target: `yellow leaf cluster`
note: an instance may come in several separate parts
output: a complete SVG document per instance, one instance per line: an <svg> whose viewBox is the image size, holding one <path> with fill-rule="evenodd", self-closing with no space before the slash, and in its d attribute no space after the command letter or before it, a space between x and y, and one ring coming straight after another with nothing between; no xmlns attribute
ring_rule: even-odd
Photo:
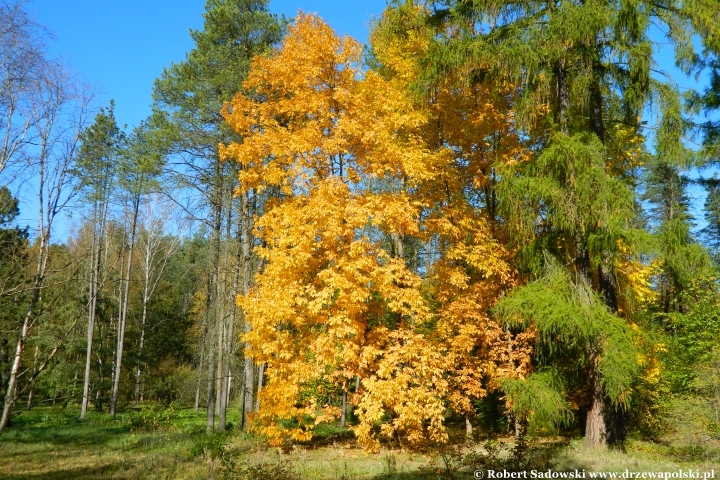
<svg viewBox="0 0 720 480"><path fill-rule="evenodd" d="M618 279L623 295L621 295L619 308L621 312L625 313L634 310L636 306L644 307L657 301L659 295L657 291L653 286L653 281L655 277L661 270L661 265L659 260L655 260L651 262L643 262L633 256L631 249L621 240L618 244L618 250L620 254L617 267Z"/></svg>

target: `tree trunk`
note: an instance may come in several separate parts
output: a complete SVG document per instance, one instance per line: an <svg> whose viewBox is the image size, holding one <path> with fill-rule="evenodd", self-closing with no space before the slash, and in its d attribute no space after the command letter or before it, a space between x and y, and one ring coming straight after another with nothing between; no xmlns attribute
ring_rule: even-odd
<svg viewBox="0 0 720 480"><path fill-rule="evenodd" d="M212 328L210 337L211 341L209 346L208 363L207 399L207 421L206 432L211 433L215 427L215 404L214 406L215 398L215 349L212 340L215 328Z"/></svg>
<svg viewBox="0 0 720 480"><path fill-rule="evenodd" d="M258 379L257 394L255 408L258 409L260 408L260 394L262 389L264 377L264 372L266 367L266 363L262 363L260 366L258 374Z"/></svg>
<svg viewBox="0 0 720 480"><path fill-rule="evenodd" d="M229 405L230 401L230 395L232 379L232 370L228 370L226 378L227 379L226 384L226 393L225 402L226 406Z"/></svg>
<svg viewBox="0 0 720 480"><path fill-rule="evenodd" d="M140 193L136 193L133 199L133 210L131 219L130 234L128 249L128 256L125 274L123 281L122 304L119 317L115 369L112 396L110 414L114 419L116 413L119 394L123 354L124 339L129 301L130 278L135 242L135 238L137 222L139 211Z"/></svg>
<svg viewBox="0 0 720 480"><path fill-rule="evenodd" d="M97 220L99 215L99 225L94 225L91 249L91 275L89 287L88 312L88 327L87 336L86 359L83 388L83 395L81 409L81 418L85 418L88 409L93 345L98 289L99 278L102 250L102 238L104 230L107 206L107 202L101 203L98 211L98 205L96 201L95 206L94 218Z"/></svg>
<svg viewBox="0 0 720 480"><path fill-rule="evenodd" d="M626 437L626 421L624 411L621 406L614 406L604 393L600 381L599 374L595 368L596 354L590 357L592 370L589 381L590 396L592 400L587 420L586 431L586 444L593 447L598 447L623 442ZM597 137L605 145L605 131L603 117L603 100L600 82L603 66L596 60L591 60L594 77L590 87L590 129ZM613 270L609 253L605 251L598 269L598 288L609 310L614 314L618 313L618 293L617 281Z"/></svg>
<svg viewBox="0 0 720 480"><path fill-rule="evenodd" d="M605 446L607 441L607 432L605 420L606 412L606 404L604 392L601 385L599 376L595 367L595 363L597 359L597 352L592 352L589 360L590 364L589 385L588 384L591 401L590 407L587 413L585 431L585 443L588 447L595 448L601 448Z"/></svg>
<svg viewBox="0 0 720 480"><path fill-rule="evenodd" d="M341 427L345 427L346 422L347 402L347 390L348 389L344 388L342 393L341 408L340 425Z"/></svg>
<svg viewBox="0 0 720 480"><path fill-rule="evenodd" d="M208 299L207 308L209 313L208 368L207 403L207 433L212 432L215 428L216 374L216 358L217 342L216 337L219 333L221 319L219 315L219 307L218 302L223 303L223 301L219 296L219 273L221 250L222 204L222 186L215 186L213 211L212 234L212 248L211 273L208 286ZM216 179L220 178L221 172L219 162L216 162ZM223 180L218 180L221 184Z"/></svg>
<svg viewBox="0 0 720 480"><path fill-rule="evenodd" d="M249 294L252 274L252 251L251 247L252 225L252 215L248 192L244 192L241 197L241 215L242 229L241 233L242 255L242 266L243 270L242 279L242 294L245 295ZM243 419L253 411L254 403L254 375L255 365L253 359L249 356L250 348L249 342L245 342L243 351L244 357L243 407ZM244 329L245 335L251 331L251 326L246 316L243 315Z"/></svg>
<svg viewBox="0 0 720 480"><path fill-rule="evenodd" d="M207 324L208 320L207 318L208 312L206 312L206 316L203 328L203 334L201 344L200 359L198 370L198 375L197 379L195 400L194 407L194 411L197 412L199 408L200 397L204 366L205 348L205 343L207 340L207 330L208 326Z"/></svg>
<svg viewBox="0 0 720 480"><path fill-rule="evenodd" d="M255 385L254 372L255 366L253 360L248 355L249 346L246 341L244 351L244 372L243 395L243 410L245 414L252 413L254 406L254 391ZM246 319L245 322L245 333L250 332L250 327Z"/></svg>
<svg viewBox="0 0 720 480"><path fill-rule="evenodd" d="M224 432L226 424L226 412L225 403L226 393L225 389L226 385L225 372L225 320L221 317L219 328L218 343L217 347L218 353L216 388L217 394L216 409L216 413L218 417L218 425L217 429ZM220 302L225 303L224 297Z"/></svg>
<svg viewBox="0 0 720 480"><path fill-rule="evenodd" d="M92 347L94 334L95 318L95 311L96 307L95 300L95 278L94 267L93 269L90 288L90 294L91 296L88 303L88 323L86 357L85 371L84 376L82 401L80 418L84 418L87 412L89 396L91 370L92 364Z"/></svg>
<svg viewBox="0 0 720 480"><path fill-rule="evenodd" d="M138 353L138 362L136 367L135 390L135 403L138 404L141 402L140 394L141 386L141 375L142 371L141 364L143 357L144 350L145 332L147 313L147 297L145 296L143 303L143 309L141 321L141 326Z"/></svg>
<svg viewBox="0 0 720 480"><path fill-rule="evenodd" d="M39 346L36 345L34 353L32 371L32 376L27 387L28 391L27 407L28 411L32 406L34 395L35 377L36 379L37 366L39 351Z"/></svg>
<svg viewBox="0 0 720 480"><path fill-rule="evenodd" d="M607 398L604 398L605 404L605 420L606 440L609 445L620 445L626 440L627 432L627 421L624 408L620 405L613 405L611 401ZM607 306L613 314L618 314L617 281L610 264L610 259L605 254L599 269L599 286Z"/></svg>

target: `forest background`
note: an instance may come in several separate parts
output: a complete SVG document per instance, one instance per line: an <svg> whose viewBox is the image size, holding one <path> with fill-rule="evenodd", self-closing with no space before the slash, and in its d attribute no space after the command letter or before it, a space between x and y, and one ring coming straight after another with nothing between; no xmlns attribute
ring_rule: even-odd
<svg viewBox="0 0 720 480"><path fill-rule="evenodd" d="M207 434L228 429L228 412L239 407L238 431L250 431L276 446L311 442L324 424L347 429L368 452L394 441L411 451L450 445L484 435L514 432L516 451L527 436L582 435L588 449L627 445L628 438L661 438L682 423L709 440L720 436L717 251L720 240L720 186L714 173L718 155L720 9L715 1L493 1L391 2L373 24L368 46L335 34L319 16L300 12L292 21L273 14L262 0L207 0L202 28L190 31L193 44L184 59L165 68L153 84L150 114L131 129L118 125L115 101L99 102L97 91L49 52L50 34L33 19L27 2L2 2L0 172L0 394L3 406L0 434L37 405L53 405L84 418L93 410L112 417L145 407L204 409ZM702 205L690 198L703 190Z"/></svg>

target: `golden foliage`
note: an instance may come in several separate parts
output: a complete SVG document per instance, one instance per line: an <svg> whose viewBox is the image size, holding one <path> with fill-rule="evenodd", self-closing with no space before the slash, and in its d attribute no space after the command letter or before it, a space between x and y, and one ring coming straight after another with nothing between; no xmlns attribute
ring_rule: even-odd
<svg viewBox="0 0 720 480"><path fill-rule="evenodd" d="M630 247L623 241L618 241L618 248L619 256L617 268L618 280L620 288L619 309L622 314L627 315L631 312L647 307L657 301L658 293L653 287L653 279L661 270L660 261L656 259L650 262L643 262L634 256Z"/></svg>
<svg viewBox="0 0 720 480"><path fill-rule="evenodd" d="M267 363L267 383L261 393L256 427L275 444L288 437L308 441L315 424L338 417L339 409L323 401L331 391L348 391L353 378L361 378L360 387L350 396L360 420L354 431L367 448L377 448L376 422L381 422L380 435L403 434L410 442L447 441L443 418L449 407L460 414L472 411L471 400L482 398L502 374L521 377L528 373L532 336L512 338L491 319L488 312L502 291L517 282L506 253L486 216L466 198L466 189L488 187L493 162L522 160L524 154L512 132L512 115L501 115L490 100L477 102L479 90L460 91L449 86L442 92L444 107L417 103L406 92L415 74L412 50L424 48L422 42L375 44L377 55L393 72L361 71L361 45L349 38L339 39L317 16L300 14L281 47L268 56L255 58L244 91L223 107L223 116L244 141L220 147L222 157L241 163L242 189L270 193L263 216L256 220L256 234L263 242L257 253L265 261L252 292L238 300L253 328L245 337L255 361ZM404 241L424 245L425 264L415 266L403 253ZM451 120L461 112L473 118L469 125Z"/></svg>

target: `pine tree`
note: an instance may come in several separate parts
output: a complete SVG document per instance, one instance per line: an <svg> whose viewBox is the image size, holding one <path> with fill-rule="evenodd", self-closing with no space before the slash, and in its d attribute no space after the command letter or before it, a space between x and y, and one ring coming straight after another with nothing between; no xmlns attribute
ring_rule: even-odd
<svg viewBox="0 0 720 480"><path fill-rule="evenodd" d="M80 181L80 185L87 193L87 201L93 206L90 220L92 231L88 288L88 316L86 361L84 377L83 398L81 408L81 419L86 415L89 399L93 341L95 330L95 322L102 271L103 244L105 237L105 226L110 213L112 194L116 186L117 165L119 161L120 150L124 137L114 118L114 103L112 100L107 110L103 109L96 115L94 124L83 132L75 173Z"/></svg>
<svg viewBox="0 0 720 480"><path fill-rule="evenodd" d="M125 233L122 244L120 280L120 294L118 298L118 327L113 388L110 409L111 416L115 416L119 397L124 347L124 340L127 323L130 300L131 275L136 244L139 218L142 204L146 201L147 196L158 191L159 187L157 179L163 169L165 159L164 142L158 140L158 131L150 128L148 122L143 122L140 126L136 127L123 146L118 164L118 195L125 204Z"/></svg>
<svg viewBox="0 0 720 480"><path fill-rule="evenodd" d="M205 324L208 358L204 365L207 369L208 432L215 428L215 403L218 399L219 429L225 429L226 392L218 391L226 388L229 368L229 355L234 337L222 334L232 328L230 323L235 317L234 297L240 284L233 279L243 273L242 288L246 293L254 270L251 248L253 206L259 202L248 191L239 202L232 201L232 194L237 187L237 172L234 164L220 162L216 145L237 140L237 136L225 123L220 113L223 103L230 100L240 89L253 57L264 52L280 40L284 29L284 22L268 12L268 0L207 0L204 29L190 32L196 46L187 56L186 60L167 68L155 83L154 96L157 123L164 125L165 135L175 140L172 150L181 165L174 173L178 187L192 190L199 202L185 207L190 217L206 224L211 236L212 254L209 260L206 290ZM254 367L247 355L244 382L245 412L250 413L253 403ZM234 235L242 247L231 251L232 229L237 230ZM230 260L243 267L233 269Z"/></svg>

